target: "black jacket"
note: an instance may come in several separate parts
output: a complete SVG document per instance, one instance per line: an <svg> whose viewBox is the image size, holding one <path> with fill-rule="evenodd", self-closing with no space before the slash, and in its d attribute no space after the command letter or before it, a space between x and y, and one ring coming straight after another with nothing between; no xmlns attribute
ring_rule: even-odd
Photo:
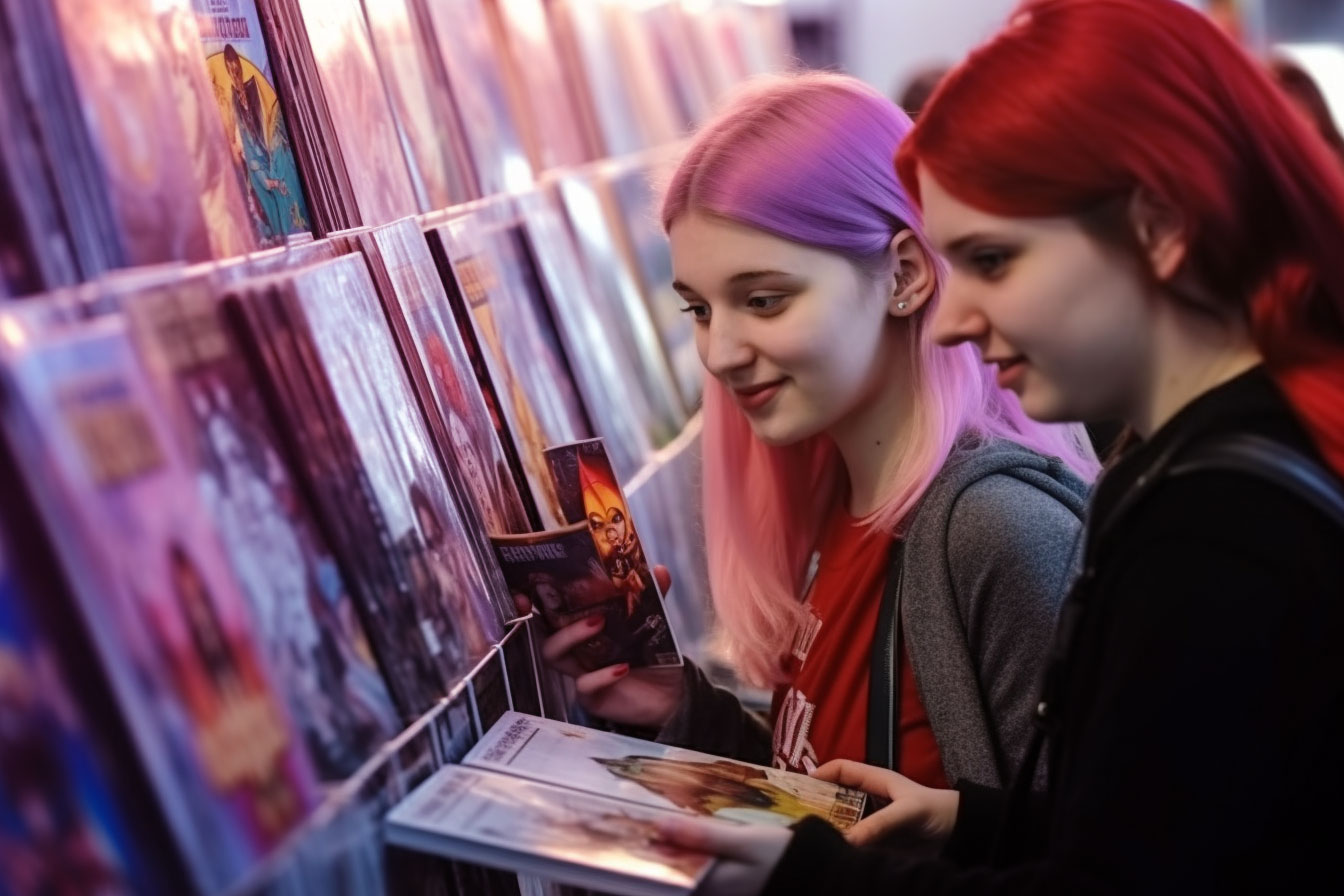
<svg viewBox="0 0 1344 896"><path fill-rule="evenodd" d="M853 850L823 823L804 822L766 888L771 896L842 887L849 893L1116 893L1294 891L1324 880L1329 891L1344 885L1344 866L1335 854L1344 840L1344 551L1344 531L1309 502L1255 475L1220 470L1171 476L1153 470L1204 440L1241 431L1259 434L1320 460L1313 446L1263 369L1255 369L1198 398L1113 468L1098 485L1088 525L1090 575L1074 588L1062 617L1063 655L1051 704L1049 790L1043 799L1014 800L1003 817L1005 794L964 787L956 831L943 860L913 864L878 850ZM996 828L1004 838L992 863ZM1124 499L1134 489L1145 490L1140 501Z"/></svg>

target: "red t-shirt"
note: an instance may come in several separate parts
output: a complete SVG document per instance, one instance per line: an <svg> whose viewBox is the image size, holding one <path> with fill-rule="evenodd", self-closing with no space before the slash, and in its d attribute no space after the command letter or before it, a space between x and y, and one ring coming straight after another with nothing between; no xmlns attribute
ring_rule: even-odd
<svg viewBox="0 0 1344 896"><path fill-rule="evenodd" d="M797 635L787 664L793 675L790 685L779 688L774 701L774 765L807 773L828 760L842 758L861 762L865 760L871 646L889 566L891 535L873 533L855 522L842 502L832 513L823 532L817 573L807 600L811 622ZM940 757L903 643L899 648L902 661L898 753L898 771L926 786L946 787Z"/></svg>

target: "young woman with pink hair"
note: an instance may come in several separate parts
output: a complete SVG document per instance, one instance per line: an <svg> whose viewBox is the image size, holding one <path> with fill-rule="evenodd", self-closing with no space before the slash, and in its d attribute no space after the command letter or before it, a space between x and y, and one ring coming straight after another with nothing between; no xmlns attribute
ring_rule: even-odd
<svg viewBox="0 0 1344 896"><path fill-rule="evenodd" d="M784 896L828 889L855 894L1115 894L1341 892L1344 882L1338 852L1344 829L1344 393L1344 174L1326 141L1243 51L1189 6L1170 0L1033 0L944 80L896 158L900 177L921 203L927 233L952 269L931 330L945 345L974 345L1037 420L1120 419L1136 439L1099 482L1090 506L1082 571L1066 601L1036 704L1037 735L1008 792L961 783L955 791L930 790L888 770L841 762L819 773L890 798L886 806L842 835L812 818L787 831L676 823L667 838L724 855L696 896ZM939 861L913 862L850 843L885 843L894 832L943 849ZM1030 792L1040 767L1048 772L1045 793Z"/></svg>
<svg viewBox="0 0 1344 896"><path fill-rule="evenodd" d="M1027 747L1035 685L1067 579L1087 489L1097 463L1080 429L1032 423L970 347L935 347L928 326L945 273L921 232L918 212L895 177L891 160L911 121L883 95L850 77L816 73L766 80L746 88L695 137L667 187L662 214L671 245L677 289L695 323L698 349L707 370L703 448L704 517L714 606L731 661L743 679L774 689L773 733L692 665L673 672L611 667L582 675L565 653L588 634L580 624L553 636L545 648L550 660L574 675L583 706L608 721L654 728L662 741L806 772L836 757L880 763L932 786L965 781L1000 787Z"/></svg>

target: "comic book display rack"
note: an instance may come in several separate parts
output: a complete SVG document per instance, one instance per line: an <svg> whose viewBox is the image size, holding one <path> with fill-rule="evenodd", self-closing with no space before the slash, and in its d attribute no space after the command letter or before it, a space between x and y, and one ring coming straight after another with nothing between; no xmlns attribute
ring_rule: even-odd
<svg viewBox="0 0 1344 896"><path fill-rule="evenodd" d="M548 447L600 438L650 561L672 570L665 615L684 654L698 658L707 628L707 587L698 482L700 371L688 318L678 312L654 186L688 130L739 80L789 64L783 2L728 0L0 0L0 302L0 709L10 721L0 743L0 889L141 894L565 894L563 886L383 847L382 816L435 769L458 758L507 709L564 719L576 711L566 684L540 661L541 619L522 617L492 552L491 537L550 531L566 521L545 466Z"/></svg>

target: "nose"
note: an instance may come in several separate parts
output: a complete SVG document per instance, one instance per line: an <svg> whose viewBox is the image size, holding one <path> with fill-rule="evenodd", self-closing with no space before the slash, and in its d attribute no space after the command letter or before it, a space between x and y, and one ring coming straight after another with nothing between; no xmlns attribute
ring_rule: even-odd
<svg viewBox="0 0 1344 896"><path fill-rule="evenodd" d="M930 337L939 345L952 346L965 342L975 342L983 340L989 333L989 320L979 309L972 290L954 271L947 279L930 323Z"/></svg>
<svg viewBox="0 0 1344 896"><path fill-rule="evenodd" d="M697 328L697 346L703 365L716 378L725 379L753 362L756 353L742 331L742 326L730 310L712 316L707 325Z"/></svg>

